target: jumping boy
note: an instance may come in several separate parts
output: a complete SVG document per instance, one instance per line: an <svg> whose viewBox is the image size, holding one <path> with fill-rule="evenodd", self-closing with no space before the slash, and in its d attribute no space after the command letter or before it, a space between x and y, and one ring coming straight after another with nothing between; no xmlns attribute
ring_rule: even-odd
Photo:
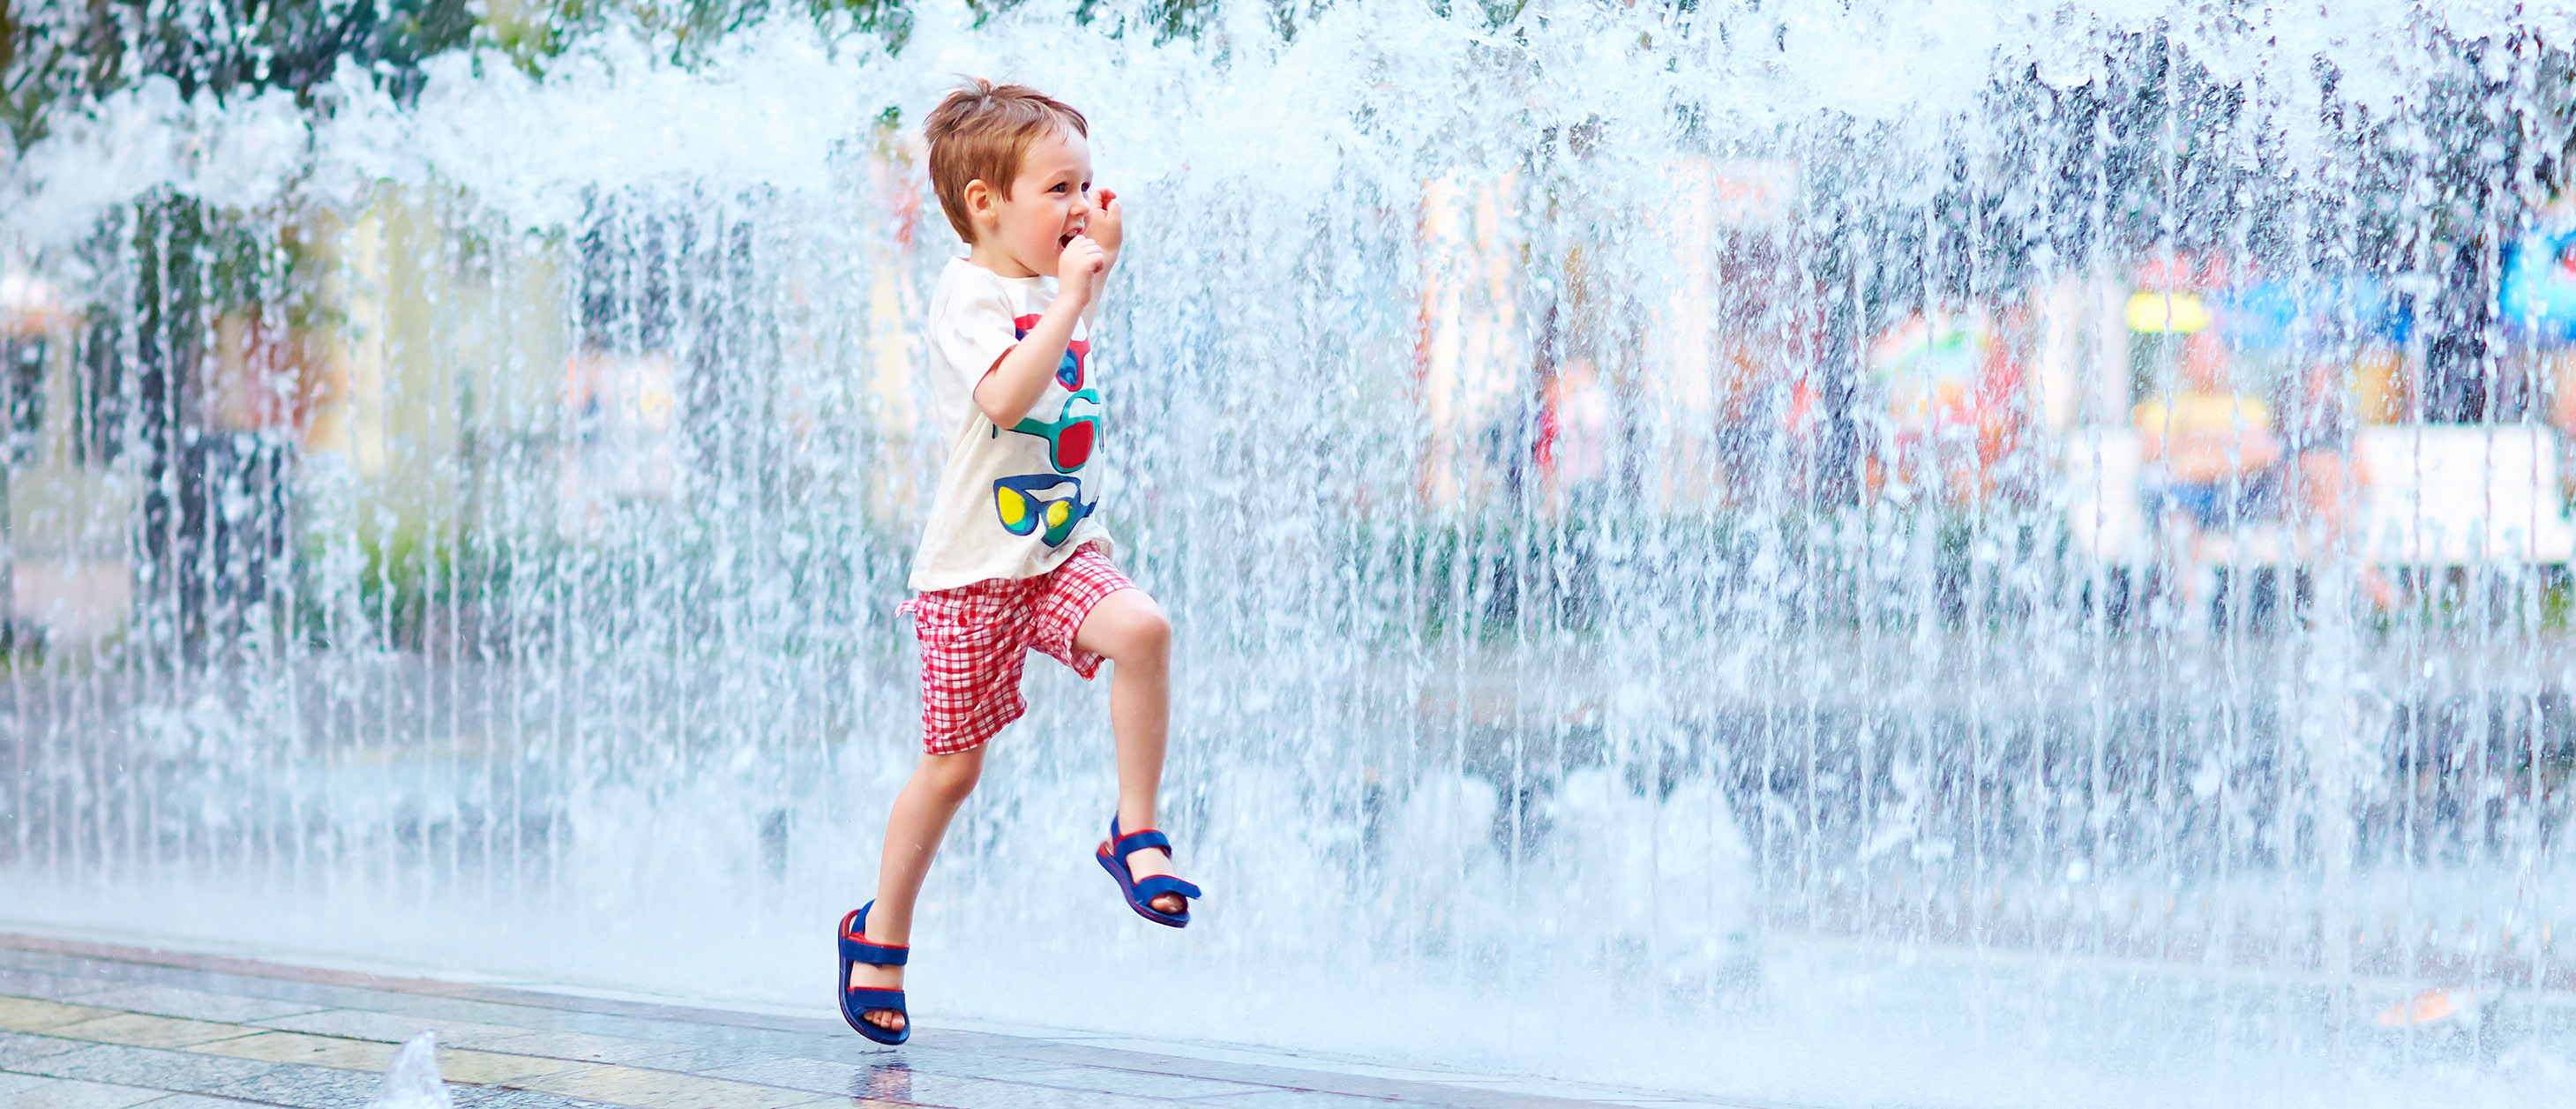
<svg viewBox="0 0 2576 1109"><path fill-rule="evenodd" d="M943 211L970 250L941 273L929 311L931 385L951 446L910 577L912 615L921 648L924 756L892 806L875 900L846 916L839 929L841 1008L850 1026L873 1041L900 1045L910 1033L901 983L917 896L945 829L978 780L987 739L1026 710L1020 687L1025 653L1034 647L1091 679L1104 659L1115 663L1109 701L1119 779L1118 807L1096 856L1135 912L1162 925L1185 927L1198 888L1172 875L1169 843L1154 827L1168 720L1169 623L1157 604L1115 568L1110 537L1097 518L1098 478L1091 466L1103 406L1084 337L1122 242L1122 207L1107 189L1094 205L1086 120L1077 110L1028 88L976 79L949 94L928 119L929 169Z"/></svg>

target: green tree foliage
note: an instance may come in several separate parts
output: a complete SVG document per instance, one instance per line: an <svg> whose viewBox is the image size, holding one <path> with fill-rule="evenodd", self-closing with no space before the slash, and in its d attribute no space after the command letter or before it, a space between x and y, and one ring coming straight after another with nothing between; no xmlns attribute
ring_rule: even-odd
<svg viewBox="0 0 2576 1109"><path fill-rule="evenodd" d="M43 136L51 107L68 99L105 95L155 76L167 77L188 97L205 90L225 99L281 88L304 98L345 59L358 63L400 97L417 92L425 58L470 43L480 20L473 0L68 0L0 0L0 105L14 148L20 150Z"/></svg>
<svg viewBox="0 0 2576 1109"><path fill-rule="evenodd" d="M848 34L874 36L890 52L901 53L916 21L913 0L556 0L549 4L534 4L514 19L495 18L495 37L527 61L552 55L583 35L623 22L666 43L674 59L686 62L730 33L784 13L802 13L835 39ZM965 0L978 25L1002 15L1035 7L1066 10L1079 25L1105 27L1111 34L1148 33L1156 43L1202 35L1218 4L1213 0ZM1284 11L1300 0L1269 0Z"/></svg>
<svg viewBox="0 0 2576 1109"><path fill-rule="evenodd" d="M12 156L42 136L47 106L70 90L85 83L89 75L81 61L88 52L80 36L93 28L74 18L78 11L65 4L33 4L20 0L0 0L0 128L4 128Z"/></svg>
<svg viewBox="0 0 2576 1109"><path fill-rule="evenodd" d="M808 17L835 39L865 35L900 53L915 24L912 0L0 0L0 120L14 152L42 138L56 105L111 93L155 75L171 79L186 97L206 91L225 98L283 88L303 98L345 59L359 64L400 99L418 92L424 60L444 51L486 42L533 72L586 35L621 29L648 35L684 65L735 31L781 15ZM966 0L979 22L1035 6L1061 8L1079 23L1118 35L1147 34L1156 42L1199 38L1211 24L1218 0ZM1283 35L1330 0L1266 0ZM1520 8L1512 0L1486 3L1499 23Z"/></svg>

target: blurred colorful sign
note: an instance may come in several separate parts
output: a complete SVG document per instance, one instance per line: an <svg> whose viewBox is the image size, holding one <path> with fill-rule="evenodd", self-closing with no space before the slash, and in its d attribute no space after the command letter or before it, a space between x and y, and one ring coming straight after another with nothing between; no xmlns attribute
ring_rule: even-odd
<svg viewBox="0 0 2576 1109"><path fill-rule="evenodd" d="M2403 340L2406 320L2375 285L2366 282L2299 285L2274 280L2199 293L2146 289L2135 293L2125 302L2124 319L2130 331L2143 334L2192 334L2215 326L2235 348L2268 349L2379 336Z"/></svg>
<svg viewBox="0 0 2576 1109"><path fill-rule="evenodd" d="M2327 347L2375 338L2404 341L2408 317L2378 283L2364 279L2295 283L2281 279L2253 282L2229 288L2213 296L2213 318L2230 343L2238 349L2273 350L2295 347Z"/></svg>
<svg viewBox="0 0 2576 1109"><path fill-rule="evenodd" d="M2404 305L2373 279L2312 275L2302 281L2268 276L2256 259L2218 254L2180 254L2144 261L2132 268L2132 294L2123 311L2128 329L2141 334L2189 334L2215 327L2235 349L2263 349L2356 342L2376 337L2403 342L2410 322Z"/></svg>
<svg viewBox="0 0 2576 1109"><path fill-rule="evenodd" d="M2509 326L2521 326L2537 337L2563 342L2576 340L2576 223L2563 223L2552 229L2529 233L2507 248L2499 299L2500 314Z"/></svg>
<svg viewBox="0 0 2576 1109"><path fill-rule="evenodd" d="M2132 331L2143 333L2195 333L2209 326L2210 317L2206 306L2197 294L2143 291L2130 296L2125 309L2126 322Z"/></svg>
<svg viewBox="0 0 2576 1109"><path fill-rule="evenodd" d="M1989 469L2008 449L2013 427L2020 374L1994 321L1973 313L1916 313L1889 330L1871 347L1870 366L1885 395L1892 436L1883 462L1892 466L1879 477L1907 486L1929 485L1955 500L1969 500L1988 487Z"/></svg>

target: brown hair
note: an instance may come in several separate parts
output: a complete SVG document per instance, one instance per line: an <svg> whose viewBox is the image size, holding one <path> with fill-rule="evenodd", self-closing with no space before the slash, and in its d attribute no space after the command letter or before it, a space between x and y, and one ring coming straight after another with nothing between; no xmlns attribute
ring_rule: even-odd
<svg viewBox="0 0 2576 1109"><path fill-rule="evenodd" d="M931 179L944 213L961 238L972 244L975 238L965 199L966 185L979 178L1006 198L1030 144L1056 127L1065 127L1087 138L1087 119L1077 110L1024 85L996 85L983 78L968 78L967 83L949 93L928 117L925 129Z"/></svg>

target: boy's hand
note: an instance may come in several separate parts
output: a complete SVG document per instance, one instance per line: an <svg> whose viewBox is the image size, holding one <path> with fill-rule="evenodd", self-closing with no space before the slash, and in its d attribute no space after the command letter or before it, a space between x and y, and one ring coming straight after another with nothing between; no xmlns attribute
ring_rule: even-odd
<svg viewBox="0 0 2576 1109"><path fill-rule="evenodd" d="M1114 191L1103 188L1097 191L1092 212L1088 221L1088 234L1101 245L1113 261L1123 242L1123 210Z"/></svg>
<svg viewBox="0 0 2576 1109"><path fill-rule="evenodd" d="M1077 296L1086 304L1093 290L1093 277L1107 269L1107 258L1103 247L1089 235L1077 235L1064 247L1059 260L1059 296Z"/></svg>

